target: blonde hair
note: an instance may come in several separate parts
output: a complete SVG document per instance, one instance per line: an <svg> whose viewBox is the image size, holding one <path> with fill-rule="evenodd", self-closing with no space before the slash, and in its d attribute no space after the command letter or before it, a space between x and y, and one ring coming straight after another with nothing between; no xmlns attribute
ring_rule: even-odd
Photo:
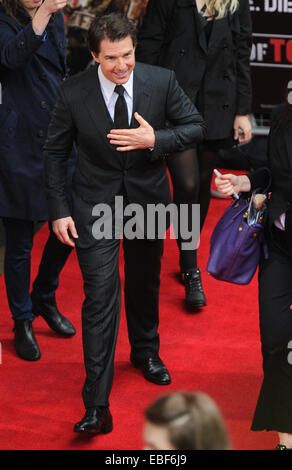
<svg viewBox="0 0 292 470"><path fill-rule="evenodd" d="M213 16L214 14L216 17L216 19L220 19L224 17L228 12L228 11L233 14L235 12L239 5L239 0L206 0L206 4L208 12Z"/></svg>

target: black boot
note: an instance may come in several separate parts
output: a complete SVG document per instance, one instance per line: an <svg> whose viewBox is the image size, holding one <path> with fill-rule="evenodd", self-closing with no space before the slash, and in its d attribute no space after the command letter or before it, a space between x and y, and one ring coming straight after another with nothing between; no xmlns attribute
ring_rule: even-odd
<svg viewBox="0 0 292 470"><path fill-rule="evenodd" d="M196 270L191 270L184 273L185 290L186 296L186 303L189 308L197 308L202 307L206 305L206 299L205 295L203 291L200 272L199 268L194 269Z"/></svg>
<svg viewBox="0 0 292 470"><path fill-rule="evenodd" d="M74 432L78 432L81 433L86 432L101 433L103 434L111 432L113 429L113 425L112 416L110 412L108 407L98 407L94 408L89 408L86 412L82 420L75 424L74 428Z"/></svg>
<svg viewBox="0 0 292 470"><path fill-rule="evenodd" d="M33 292L31 293L32 307L32 311L35 316L42 316L50 328L57 333L63 336L68 337L75 335L76 331L74 327L69 320L64 317L59 311L56 304L55 296L48 300L44 300L37 296Z"/></svg>
<svg viewBox="0 0 292 470"><path fill-rule="evenodd" d="M17 354L21 358L28 361L35 361L39 360L41 356L40 352L33 330L32 325L32 321L26 320L15 320L15 326L13 331L15 332L14 342Z"/></svg>

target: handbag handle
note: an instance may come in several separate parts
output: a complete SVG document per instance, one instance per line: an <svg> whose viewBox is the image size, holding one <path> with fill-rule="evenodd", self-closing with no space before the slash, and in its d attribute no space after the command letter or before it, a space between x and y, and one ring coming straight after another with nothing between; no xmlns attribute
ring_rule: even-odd
<svg viewBox="0 0 292 470"><path fill-rule="evenodd" d="M268 173L269 177L269 180L267 185L265 189L261 192L267 195L269 192L272 182L272 175L270 169L266 167L264 167L260 169L263 170L264 170ZM248 174L252 175L257 171L259 170L255 170L255 171Z"/></svg>
<svg viewBox="0 0 292 470"><path fill-rule="evenodd" d="M267 194L268 194L269 191L272 183L272 175L270 169L266 167L262 168L267 171L269 175L269 181L266 188L264 189L264 193Z"/></svg>

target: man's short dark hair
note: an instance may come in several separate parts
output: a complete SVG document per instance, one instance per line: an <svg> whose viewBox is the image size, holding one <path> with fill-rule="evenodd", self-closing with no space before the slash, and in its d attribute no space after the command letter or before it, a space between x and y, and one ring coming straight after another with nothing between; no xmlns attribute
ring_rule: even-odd
<svg viewBox="0 0 292 470"><path fill-rule="evenodd" d="M100 44L102 40L106 39L113 42L119 41L129 36L132 38L133 44L135 46L137 41L136 28L133 22L126 17L122 15L113 13L107 15L101 16L97 16L92 22L88 32L88 43L90 51L94 52L95 54L99 54Z"/></svg>

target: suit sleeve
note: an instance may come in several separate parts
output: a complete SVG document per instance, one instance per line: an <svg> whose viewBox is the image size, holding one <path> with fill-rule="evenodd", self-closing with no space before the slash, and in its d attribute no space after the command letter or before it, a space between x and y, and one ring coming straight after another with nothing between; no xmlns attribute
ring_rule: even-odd
<svg viewBox="0 0 292 470"><path fill-rule="evenodd" d="M149 1L142 25L138 33L138 42L135 55L138 61L154 65L158 65L161 51L165 41L165 36L171 20L174 4L175 6L175 0L149 0Z"/></svg>
<svg viewBox="0 0 292 470"><path fill-rule="evenodd" d="M174 71L169 71L170 76L165 106L166 112L166 118L172 126L165 129L155 130L155 145L151 156L151 160L155 160L165 154L183 150L189 145L202 141L205 135L206 129L204 120L194 105L179 85L176 79Z"/></svg>
<svg viewBox="0 0 292 470"><path fill-rule="evenodd" d="M250 58L252 43L252 24L249 4L249 0L240 0L240 4L238 12L240 24L240 29L236 45L237 49L237 58L236 62L237 76L237 93L236 114L244 115L250 113L252 101L252 91L250 67Z"/></svg>
<svg viewBox="0 0 292 470"><path fill-rule="evenodd" d="M45 189L48 203L49 215L50 220L54 220L70 216L71 212L66 190L67 176L67 163L70 156L75 138L76 132L70 109L66 102L65 96L61 86L58 91L57 96L56 103L52 113L50 124L48 130L47 139L44 146L44 171Z"/></svg>

